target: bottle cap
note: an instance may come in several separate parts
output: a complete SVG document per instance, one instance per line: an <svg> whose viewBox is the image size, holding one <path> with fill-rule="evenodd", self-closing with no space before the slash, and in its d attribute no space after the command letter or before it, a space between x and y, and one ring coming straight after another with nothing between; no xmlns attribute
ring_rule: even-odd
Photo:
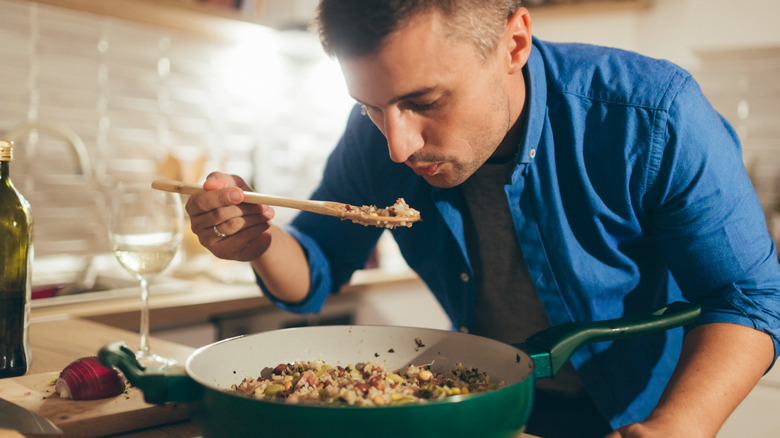
<svg viewBox="0 0 780 438"><path fill-rule="evenodd" d="M12 161L13 157L13 141L6 141L0 140L0 161Z"/></svg>

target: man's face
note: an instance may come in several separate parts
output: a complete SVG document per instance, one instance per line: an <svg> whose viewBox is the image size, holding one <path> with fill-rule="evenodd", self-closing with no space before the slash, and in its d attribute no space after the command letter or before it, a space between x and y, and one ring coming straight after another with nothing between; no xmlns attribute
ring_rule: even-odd
<svg viewBox="0 0 780 438"><path fill-rule="evenodd" d="M406 164L433 186L452 187L461 184L493 154L519 115L519 110L507 85L517 77L507 74L507 56L500 48L486 60L480 58L471 42L447 36L446 18L436 11L415 16L391 35L377 54L342 60L341 65L350 94L363 105L369 117L387 138L390 158L396 162Z"/></svg>

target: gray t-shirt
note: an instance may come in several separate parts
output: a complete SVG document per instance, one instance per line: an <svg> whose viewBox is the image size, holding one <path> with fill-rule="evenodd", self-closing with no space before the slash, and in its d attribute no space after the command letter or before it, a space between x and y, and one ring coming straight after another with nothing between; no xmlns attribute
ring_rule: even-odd
<svg viewBox="0 0 780 438"><path fill-rule="evenodd" d="M485 164L460 186L470 213L465 225L467 249L473 266L475 283L475 309L476 317L474 334L509 343L521 342L531 335L550 326L549 320L537 295L518 241L504 188L515 166L514 159L506 163ZM572 366L568 363L554 379L539 379L536 387L578 394L582 389L582 385Z"/></svg>

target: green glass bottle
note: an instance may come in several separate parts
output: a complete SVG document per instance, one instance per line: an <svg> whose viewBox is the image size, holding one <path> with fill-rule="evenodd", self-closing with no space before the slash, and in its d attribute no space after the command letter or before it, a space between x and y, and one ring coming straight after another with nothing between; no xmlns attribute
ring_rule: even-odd
<svg viewBox="0 0 780 438"><path fill-rule="evenodd" d="M13 142L0 141L0 378L23 375L28 371L32 359L28 335L30 312L31 286L31 268L33 256L32 235L32 223L29 205L12 184L10 177L10 165L13 155Z"/></svg>

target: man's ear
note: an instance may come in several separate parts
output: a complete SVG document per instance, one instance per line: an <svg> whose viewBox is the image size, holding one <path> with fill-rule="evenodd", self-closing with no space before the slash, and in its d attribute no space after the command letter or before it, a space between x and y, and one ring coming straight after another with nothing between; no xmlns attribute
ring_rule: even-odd
<svg viewBox="0 0 780 438"><path fill-rule="evenodd" d="M507 42L507 52L509 64L509 74L519 73L525 65L530 55L532 45L531 20L530 15L527 9L522 7L517 9L507 21L507 23L503 40Z"/></svg>

